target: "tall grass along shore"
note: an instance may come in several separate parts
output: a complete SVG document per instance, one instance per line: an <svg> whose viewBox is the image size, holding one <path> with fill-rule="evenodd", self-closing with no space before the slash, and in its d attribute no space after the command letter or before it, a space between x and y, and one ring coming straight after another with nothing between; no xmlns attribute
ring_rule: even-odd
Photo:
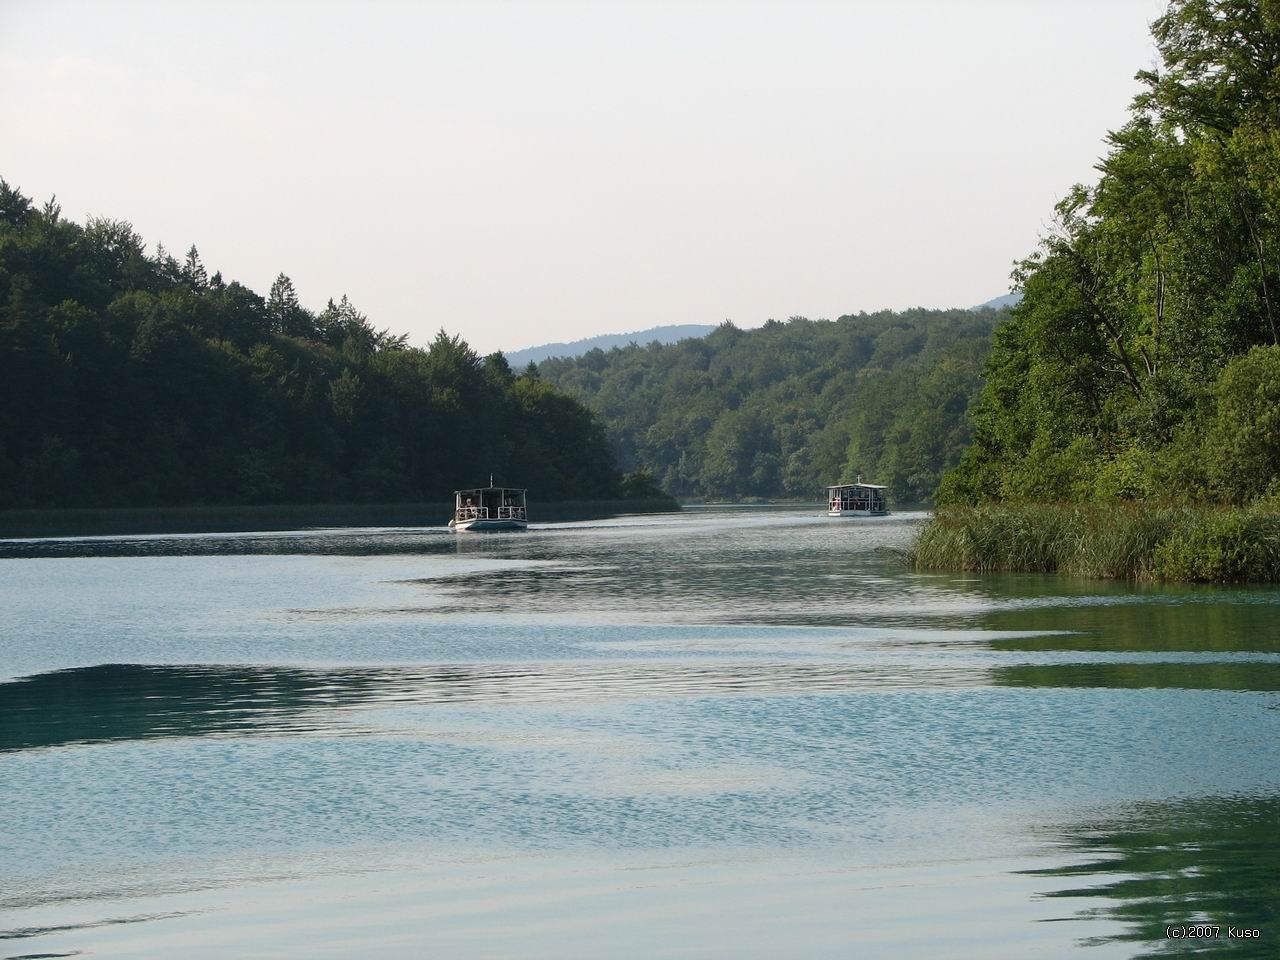
<svg viewBox="0 0 1280 960"><path fill-rule="evenodd" d="M1112 502L1092 504L989 504L941 507L924 528L910 557L917 570L1057 572L1079 576L1118 579L1214 582L1280 582L1280 506L1274 503L1209 508Z"/></svg>

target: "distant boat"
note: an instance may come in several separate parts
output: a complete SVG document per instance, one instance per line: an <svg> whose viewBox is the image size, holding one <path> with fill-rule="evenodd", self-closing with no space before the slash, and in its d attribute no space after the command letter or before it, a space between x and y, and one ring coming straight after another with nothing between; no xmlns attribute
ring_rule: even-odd
<svg viewBox="0 0 1280 960"><path fill-rule="evenodd" d="M860 476L857 483L851 484L834 485L827 488L828 517L859 516L878 516L887 514L886 499L886 486L862 483Z"/></svg>
<svg viewBox="0 0 1280 960"><path fill-rule="evenodd" d="M494 486L492 476L489 487L455 490L455 511L448 525L456 532L469 531L527 530L527 490L522 488L509 488Z"/></svg>

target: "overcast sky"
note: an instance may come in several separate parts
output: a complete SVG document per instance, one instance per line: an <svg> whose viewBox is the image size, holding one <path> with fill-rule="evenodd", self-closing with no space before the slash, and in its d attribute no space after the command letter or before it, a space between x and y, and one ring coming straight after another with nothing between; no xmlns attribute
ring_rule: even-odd
<svg viewBox="0 0 1280 960"><path fill-rule="evenodd" d="M972 305L1007 291L1010 262L1031 250L1058 199L1074 181L1090 180L1107 130L1122 124L1137 70L1155 62L1147 25L1164 8L1160 0L981 0L815 3L82 3L0 0L0 176L41 200L56 192L68 216L102 215L130 220L145 239L181 254L194 242L208 266L265 294L277 272L289 273L308 307L345 293L376 322L423 344L442 326L485 352L666 324L818 317L888 307Z"/></svg>

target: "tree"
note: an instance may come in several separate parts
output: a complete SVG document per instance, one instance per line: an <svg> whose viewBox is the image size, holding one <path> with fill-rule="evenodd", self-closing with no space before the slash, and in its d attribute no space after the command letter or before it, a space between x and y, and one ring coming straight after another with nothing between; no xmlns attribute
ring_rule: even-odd
<svg viewBox="0 0 1280 960"><path fill-rule="evenodd" d="M201 261L196 247L193 243L187 254L182 271L183 280L195 290L204 290L208 285L209 281L206 269Z"/></svg>
<svg viewBox="0 0 1280 960"><path fill-rule="evenodd" d="M442 332L427 351L409 346L406 337L378 329L344 296L316 318L301 306L291 280L278 276L267 299L233 280L209 279L194 245L181 265L158 244L152 257L127 221L95 218L82 225L64 220L55 201L36 209L19 191L0 180L0 506L151 506L169 504L436 498L491 471L523 479L543 498L610 496L618 487L614 456L594 416L550 384L514 377L500 354L481 360L461 338Z"/></svg>
<svg viewBox="0 0 1280 960"><path fill-rule="evenodd" d="M1005 314L959 310L849 315L834 321L812 321L798 316L745 332L725 323L708 336L666 345L635 346L542 361L542 376L577 397L601 416L624 470L648 470L663 487L681 495L726 498L749 496L814 497L849 471L889 481L899 502L927 500L944 470L956 463L971 432L967 404L976 392L993 324Z"/></svg>
<svg viewBox="0 0 1280 960"><path fill-rule="evenodd" d="M319 336L315 320L300 304L293 282L284 273L280 273L272 285L266 303L266 314L270 329L274 332L290 336L316 340Z"/></svg>
<svg viewBox="0 0 1280 960"><path fill-rule="evenodd" d="M30 222L34 213L30 198L22 194L18 189L13 187L0 177L0 221L13 228L21 228L27 226Z"/></svg>
<svg viewBox="0 0 1280 960"><path fill-rule="evenodd" d="M1133 101L1128 123L1111 134L1096 184L1075 186L1058 206L1056 228L1014 274L1026 295L1005 326L997 331L981 398L974 409L975 441L943 488L946 498L1188 497L1248 498L1270 489L1265 470L1279 468L1249 420L1267 413L1240 392L1248 382L1265 408L1260 372L1268 362L1250 351L1280 345L1280 7L1269 0L1175 0L1153 26L1162 67L1138 74L1146 89Z"/></svg>
<svg viewBox="0 0 1280 960"><path fill-rule="evenodd" d="M1280 495L1280 346L1256 347L1225 366L1215 386L1216 413L1205 445L1216 454L1209 460L1216 485L1232 499L1241 503L1267 494Z"/></svg>

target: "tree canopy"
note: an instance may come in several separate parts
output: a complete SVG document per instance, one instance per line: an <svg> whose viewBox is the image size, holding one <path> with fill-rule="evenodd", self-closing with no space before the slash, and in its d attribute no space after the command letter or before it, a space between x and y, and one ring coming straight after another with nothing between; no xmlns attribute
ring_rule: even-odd
<svg viewBox="0 0 1280 960"><path fill-rule="evenodd" d="M857 478L889 484L896 502L920 502L931 496L944 470L956 463L971 434L966 410L977 391L992 329L1001 313L989 310L913 311L850 315L831 321L795 318L747 331L726 323L704 338L591 351L581 357L544 360L538 366L542 375L598 412L625 468L647 470L663 488L678 495L714 498L765 497L818 497L824 485Z"/></svg>
<svg viewBox="0 0 1280 960"><path fill-rule="evenodd" d="M618 497L622 481L602 427L580 403L535 376L514 374L500 354L482 358L458 337L441 332L426 350L408 346L405 338L375 327L345 296L316 313L303 306L290 278L280 273L266 298L207 269L193 245L181 262L160 248L150 255L128 222L93 217L82 225L64 220L55 199L39 206L0 179L0 506L127 506L436 499L488 477L531 488L540 499Z"/></svg>
<svg viewBox="0 0 1280 960"><path fill-rule="evenodd" d="M1123 128L1111 133L1096 184L1075 186L1057 206L1053 230L1015 272L1026 296L996 333L984 390L974 410L975 441L941 488L941 499L1169 499L1245 501L1280 490L1280 445L1274 440L1280 408L1280 4L1272 0L1174 0L1152 27L1162 66L1137 74L1144 85Z"/></svg>

